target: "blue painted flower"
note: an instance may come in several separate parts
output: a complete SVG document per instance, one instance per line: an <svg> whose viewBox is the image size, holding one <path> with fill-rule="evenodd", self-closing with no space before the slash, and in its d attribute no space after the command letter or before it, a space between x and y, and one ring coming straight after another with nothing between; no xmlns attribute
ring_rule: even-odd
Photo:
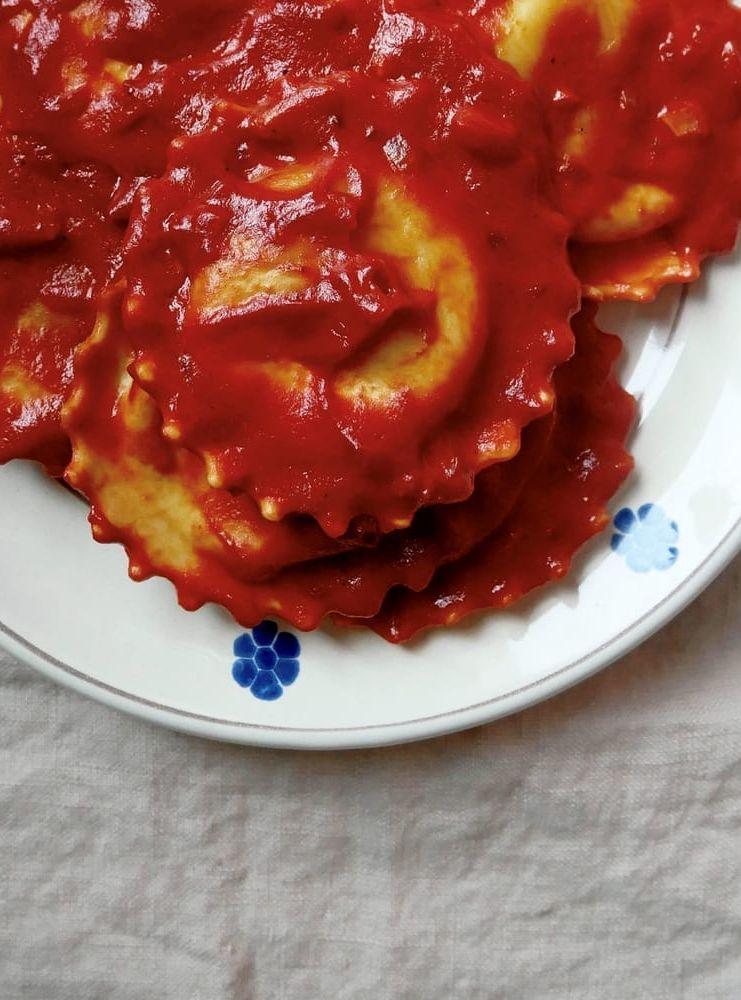
<svg viewBox="0 0 741 1000"><path fill-rule="evenodd" d="M612 535L611 546L615 552L624 557L629 568L635 572L646 573L652 570L666 570L673 566L677 560L680 551L676 546L679 536L678 525L668 517L661 507L649 503L643 505L635 512L629 508L623 508L614 518L616 533Z"/></svg>
<svg viewBox="0 0 741 1000"><path fill-rule="evenodd" d="M288 632L279 632L276 622L266 620L235 640L233 650L236 658L232 668L232 676L241 687L248 688L255 697L261 700L272 701L281 697L286 687L294 683L300 671L299 661L300 645L296 636Z"/></svg>

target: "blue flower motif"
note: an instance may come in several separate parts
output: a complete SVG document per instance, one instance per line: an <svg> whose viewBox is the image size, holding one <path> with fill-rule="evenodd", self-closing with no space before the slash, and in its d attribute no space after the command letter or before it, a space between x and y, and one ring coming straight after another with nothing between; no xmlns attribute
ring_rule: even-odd
<svg viewBox="0 0 741 1000"><path fill-rule="evenodd" d="M235 640L233 650L236 658L232 667L232 676L239 686L249 689L256 698L266 701L275 701L283 695L284 688L294 683L299 673L300 644L296 636L288 632L279 632L276 622L266 620Z"/></svg>
<svg viewBox="0 0 741 1000"><path fill-rule="evenodd" d="M624 557L629 568L637 573L646 573L652 570L667 570L675 564L680 551L676 546L679 536L678 525L668 517L661 507L650 503L643 505L635 512L629 508L622 508L614 518L614 526L616 531L611 540L611 547L615 552Z"/></svg>

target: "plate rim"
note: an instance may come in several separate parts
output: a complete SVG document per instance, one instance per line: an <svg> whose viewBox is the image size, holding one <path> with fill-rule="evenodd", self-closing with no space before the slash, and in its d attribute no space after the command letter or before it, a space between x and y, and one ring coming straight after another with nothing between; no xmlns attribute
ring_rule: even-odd
<svg viewBox="0 0 741 1000"><path fill-rule="evenodd" d="M604 641L595 649L553 672L512 691L478 703L446 712L398 722L346 727L288 727L220 719L161 704L115 687L85 673L46 652L0 620L0 646L39 672L62 685L109 707L172 730L216 741L275 749L298 750L350 750L389 746L431 739L484 725L534 706L555 696L592 676L632 651L676 617L713 582L741 550L741 519L741 515L712 550L674 589L628 626Z"/></svg>

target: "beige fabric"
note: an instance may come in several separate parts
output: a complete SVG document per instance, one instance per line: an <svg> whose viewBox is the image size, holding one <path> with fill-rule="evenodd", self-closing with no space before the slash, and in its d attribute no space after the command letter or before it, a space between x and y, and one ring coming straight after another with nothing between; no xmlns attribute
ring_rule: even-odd
<svg viewBox="0 0 741 1000"><path fill-rule="evenodd" d="M0 998L6 1000L493 1000L738 1000L741 982L741 561L679 620L627 660L551 703L478 731L406 748L333 755L268 752L208 744L126 718L59 688L7 658L1 663L0 788Z"/></svg>

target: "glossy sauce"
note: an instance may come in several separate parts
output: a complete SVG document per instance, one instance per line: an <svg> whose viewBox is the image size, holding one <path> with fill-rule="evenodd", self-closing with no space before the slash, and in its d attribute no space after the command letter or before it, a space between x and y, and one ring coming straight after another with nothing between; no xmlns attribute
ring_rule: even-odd
<svg viewBox="0 0 741 1000"><path fill-rule="evenodd" d="M573 349L567 318L576 305L576 288L567 266L563 223L544 203L536 154L544 149L538 109L511 70L484 54L482 41L441 15L355 2L317 6L309 19L302 4L286 3L257 17L248 46L254 65L247 89L213 108L207 127L172 144L165 176L142 186L132 216L123 269L130 284L125 321L139 352L135 375L159 401L174 439L206 456L214 485L249 490L272 520L296 512L315 516L330 535L342 534L354 516L372 515L383 532L406 525L421 504L456 501L470 495L476 472L517 452L521 427L551 410L550 373Z"/></svg>
<svg viewBox="0 0 741 1000"><path fill-rule="evenodd" d="M68 458L69 446L59 424L60 411L72 379L72 350L88 334L96 310L95 297L115 270L123 229L108 217L107 207L117 178L106 168L96 164L65 165L49 148L34 140L0 134L0 359L0 461L19 456L37 458L55 474L60 474Z"/></svg>
<svg viewBox="0 0 741 1000"><path fill-rule="evenodd" d="M535 588L564 577L577 550L610 522L605 507L634 465L623 444L635 417L635 401L617 382L612 369L622 347L619 338L601 332L594 324L595 309L590 303L574 320L577 347L574 358L559 370L556 377L559 406L548 452L533 474L520 501L507 519L471 552L453 564L440 569L427 588L418 593L399 587L389 593L379 614L367 624L389 642L405 642L426 628L454 625L478 610L509 607ZM342 618L338 623L352 626L358 623Z"/></svg>
<svg viewBox="0 0 741 1000"><path fill-rule="evenodd" d="M73 376L73 349L92 331L98 294L117 274L121 246L134 193L143 176L163 168L167 149L192 98L183 85L186 73L196 72L202 55L210 72L219 30L236 19L228 4L209 5L207 19L204 5L135 0L102 4L59 0L11 0L0 7L0 431L0 461L24 456L41 460L51 474L60 475L69 457L69 444L60 427L60 413ZM118 78L126 65L132 74L122 85Z"/></svg>
<svg viewBox="0 0 741 1000"><path fill-rule="evenodd" d="M600 54L594 19L571 7L554 24L528 84L491 56L478 3L475 23L465 23L434 3L360 2L253 4L241 2L10 0L0 10L0 459L34 456L59 475L68 455L59 415L74 380L73 350L92 330L101 289L114 282L128 282L124 315L134 378L158 401L169 437L159 464L171 462L168 446L206 457L214 491L238 505L254 499L273 520L311 514L331 536L341 536L364 514L389 535L377 548L280 566L271 579L254 585L235 558L204 566L198 579L175 579L187 607L216 598L249 626L275 608L301 628L315 627L330 610L361 618L375 614L387 587L402 583L389 597L371 626L396 642L431 624L449 624L479 607L504 605L566 570L574 550L604 523L604 506L631 466L623 448L633 406L609 374L618 346L594 328L589 310L577 320L578 353L557 371L555 429L551 435L551 372L571 354L576 288L564 251L570 233L572 260L591 295L649 297L666 280L691 280L703 255L731 247L740 213L738 16L721 0L685 5L645 0L618 50ZM451 287L473 290L461 349L428 374L419 360L440 341L440 292L456 267L473 277ZM664 215L619 238L595 225L634 183L656 186L671 195ZM433 253L435 281L417 280L395 244L415 219ZM383 392L343 397L349 376L373 360ZM586 107L595 109L586 146L565 152ZM238 284L256 263L263 269L254 295ZM405 363L420 384L392 385ZM168 572L140 557L137 574ZM443 311L455 314L465 296L451 294ZM119 446L100 431L101 456ZM667 273L655 272L662 253L671 258ZM385 363L381 347L400 344ZM134 550L137 540L108 533ZM404 331L417 337L404 354Z"/></svg>
<svg viewBox="0 0 741 1000"><path fill-rule="evenodd" d="M690 3L673 0L643 0L625 4L625 21L606 47L593 4L574 0L555 14L529 76L546 114L553 147L553 173L555 202L568 218L573 231L572 260L588 295L598 298L651 298L666 282L695 280L704 256L733 249L741 210L741 12L725 0L706 0ZM492 0L484 10L477 4L474 18L487 24L494 37L509 0Z"/></svg>
<svg viewBox="0 0 741 1000"><path fill-rule="evenodd" d="M204 17L202 4L41 0L5 5L0 13L0 79L4 125L42 141L67 168L113 171L114 187L95 215L128 228L126 273L132 289L126 315L144 361L157 360L157 379L147 386L167 413L170 431L209 456L213 481L252 490L269 518L295 511L313 514L332 535L344 532L353 518L370 512L383 530L404 525L421 504L460 499L470 494L476 471L517 451L521 427L552 408L549 372L572 351L566 319L575 306L575 288L565 263L563 223L541 203L539 170L545 142L537 109L514 73L484 54L485 41L446 16L421 14L415 4L381 6L370 2L263 5L221 2ZM413 393L403 379L339 394L333 386L386 347L393 368L405 350L409 369L439 341L440 313L456 308L456 288L441 306L432 288L414 286L398 259L364 244L373 199L390 186L424 215L420 237L449 241L448 256L465 255L473 301L464 322L466 344L450 353L448 376ZM276 244L305 239L321 247L322 262L308 261L306 295L273 295L263 308L224 309L199 323L197 309L180 318L184 282L223 253L235 233ZM55 349L34 359L55 396L37 430L51 436L71 370L71 358L61 355L89 332L96 283L87 284L75 320ZM267 189L256 174L295 163L318 169L295 198ZM302 391L287 393L245 373L242 362L263 360L305 375ZM5 456L28 453L17 418L8 429ZM10 327L0 343L0 360L17 355L18 338ZM99 263L101 240L91 238L87 252ZM398 349L390 342L409 330L412 343ZM34 226L38 207L29 206L24 227ZM137 194L148 174L165 175ZM25 406L23 420L30 428L36 411ZM37 244L39 258L57 236ZM8 413L24 405L10 394ZM13 279L8 275L5 295L13 297ZM270 121L260 126L258 104ZM72 252L64 238L58 250Z"/></svg>
<svg viewBox="0 0 741 1000"><path fill-rule="evenodd" d="M168 441L161 433L162 421L150 398L125 375L132 348L114 308L117 290L104 303L96 331L77 354L75 390L64 414L64 426L74 443L73 458L65 474L66 481L90 500L93 531L97 541L122 543L128 551L131 575L138 581L157 574L172 580L182 604L191 610L216 599L247 626L275 613L302 629L315 628L330 611L363 618L376 614L391 586L423 589L439 567L467 553L507 517L547 453L554 422L552 415L536 422L525 430L522 449L514 459L491 466L479 475L474 495L462 503L429 507L419 511L409 527L380 537L369 534L330 540L312 519L289 516L277 523L264 520L247 494L209 488L204 479L203 464L194 454Z"/></svg>

